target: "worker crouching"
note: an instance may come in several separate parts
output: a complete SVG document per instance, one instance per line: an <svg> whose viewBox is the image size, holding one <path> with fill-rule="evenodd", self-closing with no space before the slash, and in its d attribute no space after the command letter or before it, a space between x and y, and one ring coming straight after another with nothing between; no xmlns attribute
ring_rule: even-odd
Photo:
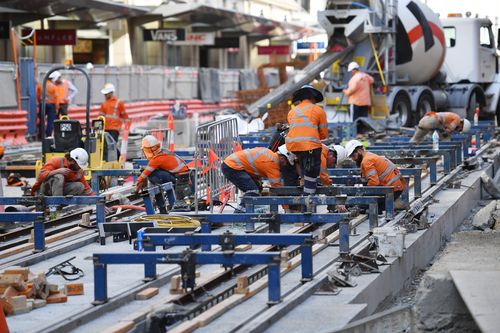
<svg viewBox="0 0 500 333"><path fill-rule="evenodd" d="M322 186L328 186L332 184L328 171L329 168L335 168L347 158L347 150L343 146L339 145L332 145L328 146L324 145L322 147L321 161L320 178ZM347 207L344 205L330 205L327 207L329 212L337 212L342 213L347 212Z"/></svg>
<svg viewBox="0 0 500 333"><path fill-rule="evenodd" d="M77 148L66 154L64 157L52 157L42 168L32 188L32 195L40 194L50 196L64 196L68 195L81 196L94 195L84 176L84 169L88 167L88 153L82 148Z"/></svg>
<svg viewBox="0 0 500 333"><path fill-rule="evenodd" d="M426 113L419 122L416 132L409 142L414 143L418 143L422 142L427 134L436 129L440 134L441 140L444 136L448 136L455 132L460 132L465 133L469 131L471 127L471 124L469 120L463 118L452 112L435 112L431 111Z"/></svg>
<svg viewBox="0 0 500 333"><path fill-rule="evenodd" d="M148 179L153 185L158 185L170 182L174 185L175 190L176 200L172 209L174 211L190 211L190 207L185 201L193 192L192 186L193 182L190 175L190 171L185 161L173 153L165 152L161 149L160 143L153 135L147 135L142 140L142 144L141 148L148 161L146 168L138 178L136 185L136 193L147 186Z"/></svg>
<svg viewBox="0 0 500 333"><path fill-rule="evenodd" d="M394 187L394 209L399 210L409 209L409 205L401 200L400 196L407 186L406 182L402 176L400 170L389 160L386 157L377 155L373 153L366 152L361 142L357 140L351 140L346 145L347 155L355 162L357 166L361 168L361 175L368 180L368 186L390 186ZM379 211L384 210L385 208L385 200L379 200Z"/></svg>
<svg viewBox="0 0 500 333"><path fill-rule="evenodd" d="M298 177L294 167L296 156L292 153L288 151L284 145L281 145L276 153L267 148L259 147L244 150L233 153L225 159L221 166L221 170L224 176L242 192L241 198L255 196L259 196L262 190L261 179L266 178L272 187L282 186L283 184L288 185L287 182L292 181L296 181ZM240 206L234 210L237 213L244 213L246 208L242 199Z"/></svg>

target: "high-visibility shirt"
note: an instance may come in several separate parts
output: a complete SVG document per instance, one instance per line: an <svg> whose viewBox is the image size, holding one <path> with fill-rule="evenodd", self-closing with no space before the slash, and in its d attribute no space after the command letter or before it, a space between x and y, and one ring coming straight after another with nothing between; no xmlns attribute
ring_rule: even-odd
<svg viewBox="0 0 500 333"><path fill-rule="evenodd" d="M247 149L233 153L224 160L224 163L229 167L235 170L244 170L254 178L267 178L273 187L282 186L281 178L279 157L276 153L269 149L261 147L255 147L257 148Z"/></svg>
<svg viewBox="0 0 500 333"><path fill-rule="evenodd" d="M323 144L322 147L321 159L320 174L319 176L321 180L322 185L327 186L325 185L329 185L332 183L328 173L327 158L329 150L327 146Z"/></svg>
<svg viewBox="0 0 500 333"><path fill-rule="evenodd" d="M461 123L462 120L460 116L455 113L451 112L439 112L429 111L431 112L427 112L424 116L429 116L437 118L442 125L444 130L445 130L450 133L456 129Z"/></svg>
<svg viewBox="0 0 500 333"><path fill-rule="evenodd" d="M56 85L49 81L47 81L46 86L46 103L59 105L58 90L58 89Z"/></svg>
<svg viewBox="0 0 500 333"><path fill-rule="evenodd" d="M363 72L359 71L351 77L348 84L348 88L344 90L344 94L348 97L348 103L359 106L370 106L371 104L370 87L374 81L373 77Z"/></svg>
<svg viewBox="0 0 500 333"><path fill-rule="evenodd" d="M165 153L165 152L157 155L150 159L145 169L138 178L138 182L144 181L151 173L157 169L161 169L169 172L175 175L185 173L189 171L189 167L187 166L186 162L176 155L171 153Z"/></svg>
<svg viewBox="0 0 500 333"><path fill-rule="evenodd" d="M36 191L45 180L49 177L49 173L60 168L69 168L69 164L68 160L64 157L53 157L45 163L40 172L33 187L33 190ZM72 171L69 174L65 176L65 182L81 182L84 186L84 194L87 195L94 195L94 194L84 176L84 172L81 168L77 171L70 170Z"/></svg>
<svg viewBox="0 0 500 333"><path fill-rule="evenodd" d="M386 157L377 155L369 152L366 152L361 164L361 175L368 180L368 186L394 186L396 191L403 191L406 187L406 182L402 176L399 169L389 160Z"/></svg>
<svg viewBox="0 0 500 333"><path fill-rule="evenodd" d="M106 120L105 129L106 130L120 131L122 124L122 122L129 121L128 115L125 110L124 101L120 100L114 95L112 98L103 102L100 109L99 115L104 116Z"/></svg>
<svg viewBox="0 0 500 333"><path fill-rule="evenodd" d="M307 151L322 147L321 140L326 138L328 134L328 126L326 114L322 108L308 101L303 101L288 112L288 121L290 128L285 141L287 149L292 152L301 151Z"/></svg>

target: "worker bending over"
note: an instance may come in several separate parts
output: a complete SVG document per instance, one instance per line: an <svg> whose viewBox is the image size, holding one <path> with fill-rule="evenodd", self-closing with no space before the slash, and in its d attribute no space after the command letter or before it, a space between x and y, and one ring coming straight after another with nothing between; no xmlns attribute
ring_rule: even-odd
<svg viewBox="0 0 500 333"><path fill-rule="evenodd" d="M322 186L327 186L333 184L328 173L328 168L334 168L341 163L347 158L347 151L343 146L339 145L329 145L331 146L322 145L321 165L320 178ZM328 210L332 212L335 211L342 213L347 211L347 207L344 205L337 205L333 206L328 205Z"/></svg>
<svg viewBox="0 0 500 333"><path fill-rule="evenodd" d="M32 195L40 194L50 196L60 196L73 195L77 196L86 195L94 195L84 176L84 169L88 167L88 153L82 148L77 148L66 154L64 157L52 157L42 168L32 188Z"/></svg>
<svg viewBox="0 0 500 333"><path fill-rule="evenodd" d="M470 121L457 115L456 113L450 112L435 112L431 111L426 113L419 122L416 132L409 142L414 143L419 143L423 141L425 136L433 130L437 130L442 133L440 135L442 138L444 133L447 137L454 132L460 132L465 133L469 131L471 127Z"/></svg>
<svg viewBox="0 0 500 333"><path fill-rule="evenodd" d="M361 168L361 175L368 180L368 186L394 186L394 209L401 210L410 208L408 204L403 202L400 197L403 191L407 187L406 182L402 176L399 169L389 160L386 157L377 155L373 153L366 152L361 142L357 140L351 140L346 145L347 155L355 162L357 166ZM379 200L379 210L385 209L385 200Z"/></svg>
<svg viewBox="0 0 500 333"><path fill-rule="evenodd" d="M361 71L357 62L351 62L348 66L348 72L351 72L351 79L349 80L347 89L343 90L344 95L348 96L348 102L350 105L350 112L354 123L359 117L368 117L368 112L371 105L371 96L370 89L374 81L373 77L368 74Z"/></svg>
<svg viewBox="0 0 500 333"><path fill-rule="evenodd" d="M141 148L148 161L148 165L138 178L136 185L136 193L147 186L148 179L153 185L158 185L170 182L174 185L176 200L172 209L175 211L187 211L191 210L184 200L192 194L192 182L189 168L185 162L178 156L170 152L164 152L161 148L160 143L153 135L147 135L142 140Z"/></svg>
<svg viewBox="0 0 500 333"><path fill-rule="evenodd" d="M56 110L58 116L64 116L68 115L68 107L71 103L78 91L76 87L68 80L62 78L62 74L58 71L53 71L49 77L55 85L57 89L58 95L58 104L59 108Z"/></svg>
<svg viewBox="0 0 500 333"><path fill-rule="evenodd" d="M309 195L314 194L316 190L319 174L320 176L322 144L321 140L326 139L328 134L328 125L325 112L320 106L315 105L323 100L323 94L309 85L305 85L294 93L292 97L292 102L295 106L288 114L288 120L290 127L288 134L285 140L286 144L286 148L297 156L299 164L304 181L304 194Z"/></svg>
<svg viewBox="0 0 500 333"><path fill-rule="evenodd" d="M105 116L105 132L109 133L114 139L117 143L120 133L122 123L130 121L125 109L125 106L123 101L119 99L114 95L115 91L115 86L110 83L106 83L101 92L105 96L105 101L101 104L99 116Z"/></svg>
<svg viewBox="0 0 500 333"><path fill-rule="evenodd" d="M272 187L276 187L281 186L289 181L297 180L298 176L296 174L294 166L296 158L294 154L288 151L285 145L279 147L277 153L267 148L259 147L239 151L232 154L225 159L221 166L221 170L224 176L242 192L241 198L255 196L259 196L262 189L261 179L266 178L270 183ZM245 205L242 199L241 204L234 212L241 213L245 212Z"/></svg>

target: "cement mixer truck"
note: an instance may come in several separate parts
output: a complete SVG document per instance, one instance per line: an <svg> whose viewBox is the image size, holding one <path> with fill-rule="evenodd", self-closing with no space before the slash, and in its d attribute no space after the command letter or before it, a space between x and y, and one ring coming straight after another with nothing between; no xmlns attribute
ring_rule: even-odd
<svg viewBox="0 0 500 333"><path fill-rule="evenodd" d="M342 95L342 90L348 82L347 64L351 61L357 61L363 70L376 78L375 93L385 93L388 108L401 126L414 126L426 112L432 110L451 110L472 120L476 107L480 107L480 117L493 119L496 115L500 125L500 82L498 58L490 20L484 18L462 17L455 15L441 19L428 7L417 0L378 0L366 1L328 0L326 10L318 13L318 20L329 36L329 51L304 69L304 75L296 77L249 107L251 112L262 114L268 108L286 98L299 86L310 81L322 72L329 83L325 91L326 110L348 101Z"/></svg>

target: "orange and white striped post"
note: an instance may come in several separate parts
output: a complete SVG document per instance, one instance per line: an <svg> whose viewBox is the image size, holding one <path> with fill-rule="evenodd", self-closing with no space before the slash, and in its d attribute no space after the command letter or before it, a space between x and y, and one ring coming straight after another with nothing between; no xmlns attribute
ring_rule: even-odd
<svg viewBox="0 0 500 333"><path fill-rule="evenodd" d="M126 121L124 125L124 130L122 135L122 139L120 151L120 161L122 165L127 161L128 141L130 131L131 123L130 121Z"/></svg>
<svg viewBox="0 0 500 333"><path fill-rule="evenodd" d="M174 120L172 112L169 112L168 119L168 123L169 143L169 149L172 153L173 152L175 147L174 146Z"/></svg>

